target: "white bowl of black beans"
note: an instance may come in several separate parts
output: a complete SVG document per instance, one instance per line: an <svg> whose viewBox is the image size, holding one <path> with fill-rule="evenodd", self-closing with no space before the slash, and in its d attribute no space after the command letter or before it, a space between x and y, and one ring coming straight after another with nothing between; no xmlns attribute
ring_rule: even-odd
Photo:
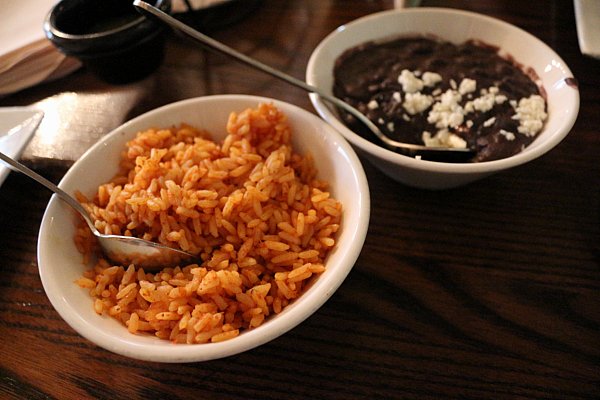
<svg viewBox="0 0 600 400"><path fill-rule="evenodd" d="M435 160L399 153L388 149L363 130L360 125L314 94L310 95L313 105L319 114L348 140L357 151L388 176L404 184L425 189L443 189L461 186L495 173L521 165L539 157L555 147L571 130L579 111L579 94L576 80L566 64L550 47L531 34L506 22L476 13L442 8L412 8L386 11L366 16L340 27L323 39L315 49L307 65L306 82L350 103L369 117L388 136L398 141L444 147L466 147L473 151L473 156L459 160Z"/></svg>

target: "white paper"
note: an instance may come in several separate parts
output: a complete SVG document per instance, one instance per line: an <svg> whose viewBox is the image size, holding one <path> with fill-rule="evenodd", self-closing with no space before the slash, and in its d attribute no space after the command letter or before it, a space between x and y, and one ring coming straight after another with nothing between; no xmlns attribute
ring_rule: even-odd
<svg viewBox="0 0 600 400"><path fill-rule="evenodd" d="M600 1L596 0L574 0L575 13L576 19L578 40L581 52L584 54L600 58Z"/></svg>

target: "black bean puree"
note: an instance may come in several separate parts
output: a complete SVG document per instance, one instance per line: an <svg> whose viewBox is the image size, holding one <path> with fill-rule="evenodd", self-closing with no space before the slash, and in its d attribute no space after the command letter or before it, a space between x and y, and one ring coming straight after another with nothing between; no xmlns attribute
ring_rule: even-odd
<svg viewBox="0 0 600 400"><path fill-rule="evenodd" d="M517 100L535 94L542 95L539 88L530 76L534 77L534 71L525 71L513 60L501 57L495 47L472 41L457 45L430 37L405 37L383 43L369 42L347 50L336 61L334 69L334 95L346 101L366 115L390 137L401 142L422 144L422 131L437 132L435 126L427 122L428 109L416 115L407 116L401 104L392 98L394 92L400 92L403 100L405 94L397 78L403 70L439 73L443 80L433 87L424 87L420 93L429 94L439 88L444 92L451 87L451 80L458 84L465 78L474 79L478 90L470 96L464 96L460 104L464 105L473 96L479 96L479 89L495 86L499 88L499 93L511 100ZM508 100L486 112L474 111L464 118L474 121L470 128L465 124L449 130L465 140L469 148L477 150L473 162L494 160L508 157L519 152L535 138L517 132L519 122L511 118L516 113ZM369 140L378 143L377 138L351 116L344 113L345 123L353 130ZM515 133L515 140L508 140L499 131L503 130ZM494 125L484 127L484 122L492 117L496 118ZM375 110L367 106L374 99L379 104ZM393 130L389 129L389 122L393 122Z"/></svg>

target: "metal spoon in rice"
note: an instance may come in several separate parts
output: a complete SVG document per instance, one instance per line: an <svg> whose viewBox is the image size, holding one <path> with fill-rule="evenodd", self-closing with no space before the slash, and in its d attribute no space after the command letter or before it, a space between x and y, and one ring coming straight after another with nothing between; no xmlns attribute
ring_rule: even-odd
<svg viewBox="0 0 600 400"><path fill-rule="evenodd" d="M302 89L316 94L327 101L344 110L360 121L389 149L411 156L419 156L426 160L439 161L466 161L475 154L472 148L458 148L436 147L399 142L388 137L370 120L354 107L334 96L328 94L317 88L247 56L199 32L157 8L141 0L134 0L133 4L142 14L159 20L173 28L185 34L210 49L226 55Z"/></svg>
<svg viewBox="0 0 600 400"><path fill-rule="evenodd" d="M103 234L99 232L85 208L75 199L53 183L12 158L0 152L0 159L6 163L13 169L33 179L53 192L81 215L98 241L106 258L117 264L127 266L133 263L137 267L150 271L191 262L197 257L189 253L150 241L134 237Z"/></svg>

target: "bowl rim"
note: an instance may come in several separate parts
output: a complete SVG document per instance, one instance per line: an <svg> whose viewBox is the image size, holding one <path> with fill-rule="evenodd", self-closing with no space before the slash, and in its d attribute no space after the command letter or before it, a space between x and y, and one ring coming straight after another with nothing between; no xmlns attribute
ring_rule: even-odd
<svg viewBox="0 0 600 400"><path fill-rule="evenodd" d="M157 24L140 14L130 21L122 25L110 29L92 33L78 34L69 33L59 29L56 25L57 13L68 6L63 2L57 2L46 15L43 24L43 28L48 38L63 41L73 40L84 41L90 41L105 40L115 36L124 34L125 32L138 30L136 37L142 38L153 32L160 32L164 30L162 26ZM164 11L169 12L171 8L171 0L156 0L155 5ZM73 7L82 5L78 4Z"/></svg>
<svg viewBox="0 0 600 400"><path fill-rule="evenodd" d="M309 317L326 302L343 282L356 263L366 237L370 215L370 200L368 184L364 170L357 155L347 141L324 121L312 113L293 104L271 98L259 96L230 94L197 97L179 101L156 108L130 120L111 131L84 153L80 160L85 160L89 154L96 152L114 137L120 135L131 137L138 129L130 129L148 117L174 109L214 101L246 101L255 105L259 102L271 102L288 114L292 112L316 123L326 132L328 142L343 153L342 157L352 168L352 176L359 192L357 203L357 224L346 224L350 241L344 251L343 263L338 263L338 268L330 275L322 275L317 282L320 286L320 291L308 291L302 294L291 310L287 308L275 318L271 318L258 328L244 332L237 337L224 342L193 345L181 344L176 345L156 338L151 339L160 346L145 346L146 339L136 340L133 335L122 340L84 320L76 310L70 307L67 299L57 288L52 286L51 276L57 267L47 267L46 262L49 253L48 244L44 239L60 201L56 195L52 196L44 213L39 231L37 252L38 258L38 270L45 292L51 303L63 320L82 336L98 346L118 354L139 360L170 363L207 361L232 355L257 347L289 331ZM83 164L78 160L67 172L58 185L64 188L75 175L82 174L78 167ZM91 300L89 312L94 313Z"/></svg>
<svg viewBox="0 0 600 400"><path fill-rule="evenodd" d="M319 115L329 123L354 145L370 155L387 162L412 169L461 175L468 174L485 174L518 166L537 158L552 149L568 135L577 118L580 100L577 86L569 92L573 93L571 110L562 127L551 133L551 137L541 146L532 147L528 146L526 150L507 158L476 163L450 163L417 159L394 152L367 140L349 129L332 111L318 95L314 93L309 94L311 102ZM315 47L308 61L305 79L311 85L318 86L314 81L315 72L318 68L318 60L321 55L335 38L354 28L375 23L378 19L393 16L406 16L415 17L436 14L451 18L456 15L487 22L523 36L553 56L553 60L560 64L565 75L563 79L565 85L572 87L566 83L566 79L575 79L568 66L554 50L541 40L527 31L500 19L475 12L443 7L419 7L387 10L366 15L342 25L331 32ZM355 45L369 41L374 39L366 39L362 41L357 41ZM328 91L332 88L320 88ZM391 35L383 35L382 39ZM398 31L398 36L404 33Z"/></svg>

